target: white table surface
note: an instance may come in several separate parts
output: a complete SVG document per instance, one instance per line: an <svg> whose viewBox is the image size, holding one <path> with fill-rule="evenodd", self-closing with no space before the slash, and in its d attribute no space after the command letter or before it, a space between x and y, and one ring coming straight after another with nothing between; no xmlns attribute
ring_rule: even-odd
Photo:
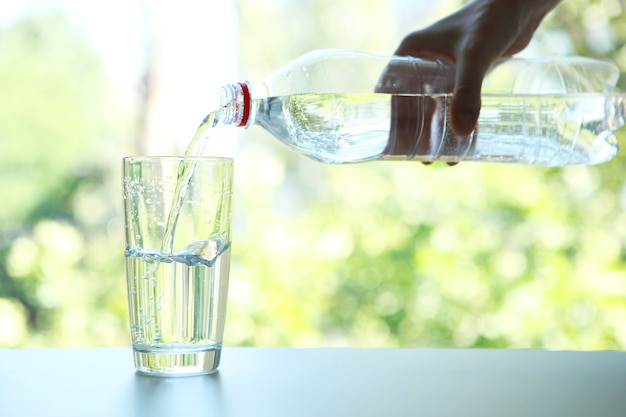
<svg viewBox="0 0 626 417"><path fill-rule="evenodd" d="M329 348L325 349L285 348L224 348L220 371L212 375L178 378L144 377L133 370L131 348L104 348L100 349L0 349L0 416L66 416L96 417L149 416L258 417L406 416L443 417L458 416L487 417L626 417L626 352L583 352L526 350L400 349Z"/></svg>

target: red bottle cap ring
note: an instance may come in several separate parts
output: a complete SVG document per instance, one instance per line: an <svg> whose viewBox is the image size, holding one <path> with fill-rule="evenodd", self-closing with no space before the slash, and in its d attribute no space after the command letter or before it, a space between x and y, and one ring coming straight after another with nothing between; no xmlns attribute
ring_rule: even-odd
<svg viewBox="0 0 626 417"><path fill-rule="evenodd" d="M243 97L243 112L241 120L238 127L243 127L247 126L248 121L250 113L250 109L251 101L250 91L247 83L243 82L239 84L241 88Z"/></svg>

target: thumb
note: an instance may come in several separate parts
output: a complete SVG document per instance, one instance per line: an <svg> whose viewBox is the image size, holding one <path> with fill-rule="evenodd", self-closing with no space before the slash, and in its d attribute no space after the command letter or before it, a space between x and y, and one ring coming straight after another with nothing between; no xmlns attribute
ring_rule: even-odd
<svg viewBox="0 0 626 417"><path fill-rule="evenodd" d="M467 136L475 129L480 111L481 105L481 89L483 79L491 63L481 64L480 60L472 59L471 60L461 57L457 60L456 67L456 74L455 85L450 109L452 129L457 136Z"/></svg>
<svg viewBox="0 0 626 417"><path fill-rule="evenodd" d="M480 98L480 90L476 91L475 87L463 85L455 88L450 108L451 126L454 133L458 136L468 136L476 127L481 105Z"/></svg>

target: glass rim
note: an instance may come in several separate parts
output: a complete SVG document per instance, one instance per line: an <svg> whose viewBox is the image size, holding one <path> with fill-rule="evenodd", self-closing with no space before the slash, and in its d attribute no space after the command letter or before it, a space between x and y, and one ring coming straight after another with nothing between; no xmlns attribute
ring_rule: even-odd
<svg viewBox="0 0 626 417"><path fill-rule="evenodd" d="M192 160L208 162L223 163L230 162L230 163L234 162L234 158L229 157L213 156L149 156L137 155L135 156L131 155L122 157L122 161L125 163L144 162L169 161L175 161Z"/></svg>

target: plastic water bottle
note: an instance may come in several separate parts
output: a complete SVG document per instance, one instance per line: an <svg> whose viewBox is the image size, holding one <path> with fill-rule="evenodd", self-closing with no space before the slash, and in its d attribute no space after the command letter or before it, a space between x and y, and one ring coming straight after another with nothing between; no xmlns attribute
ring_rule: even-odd
<svg viewBox="0 0 626 417"><path fill-rule="evenodd" d="M245 82L223 86L220 95L220 107L215 116L223 123L246 127L257 123L286 145L306 156L321 162L339 164L382 159L455 162L478 161L560 166L572 164L598 164L609 160L617 154L619 145L613 132L624 124L625 97L614 87L619 76L619 70L611 63L579 57L536 59L507 59L498 61L484 80L481 111L476 130L466 137L455 136L450 127L449 109L455 66L444 61L392 56L381 56L342 50L318 50L307 54L289 63L264 81L255 85Z"/></svg>

